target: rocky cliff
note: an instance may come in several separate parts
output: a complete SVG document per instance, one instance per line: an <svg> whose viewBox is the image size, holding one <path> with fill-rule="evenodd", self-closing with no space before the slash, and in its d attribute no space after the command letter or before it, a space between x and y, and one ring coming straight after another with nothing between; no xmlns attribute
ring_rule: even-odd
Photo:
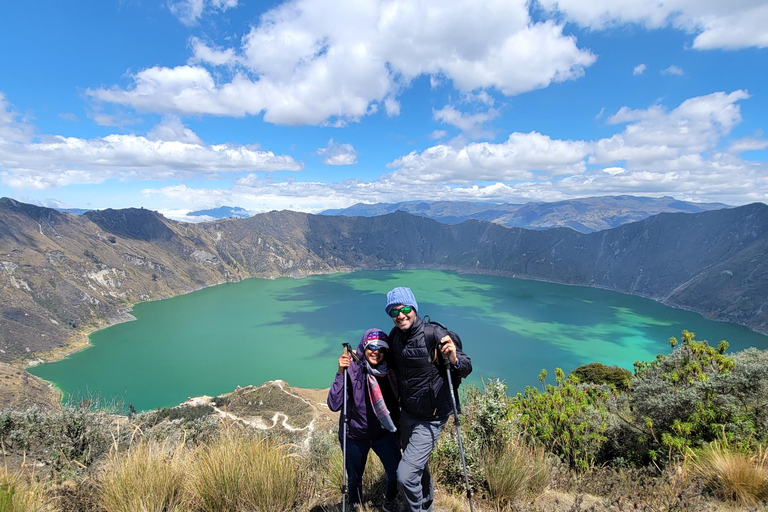
<svg viewBox="0 0 768 512"><path fill-rule="evenodd" d="M0 198L0 360L7 361L57 356L56 351L84 343L86 332L126 318L131 305L139 301L165 298L226 281L237 281L247 277L293 276L359 269L444 268L598 287L645 296L671 305L698 311L710 318L741 323L768 333L768 268L764 257L768 252L768 206L761 204L693 214L662 214L609 230L584 234L566 228L533 231L474 220L452 226L402 212L376 217L317 216L287 211L271 212L244 219L231 219L199 224L175 223L150 210L134 209L89 212L80 217Z"/></svg>

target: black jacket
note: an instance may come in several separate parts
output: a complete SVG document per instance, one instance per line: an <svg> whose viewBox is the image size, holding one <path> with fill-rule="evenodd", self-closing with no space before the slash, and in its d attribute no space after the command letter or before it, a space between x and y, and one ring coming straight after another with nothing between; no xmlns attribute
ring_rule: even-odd
<svg viewBox="0 0 768 512"><path fill-rule="evenodd" d="M390 348L388 363L396 371L401 408L418 419L433 419L445 417L452 413L452 402L450 396L445 366L441 364L440 353L437 362L433 362L435 354L427 354L425 323L418 315L408 332L395 327L390 333L388 341ZM449 364L454 382L460 377L465 377L472 372L471 359L457 347L458 367ZM438 340L449 333L438 326L435 333Z"/></svg>

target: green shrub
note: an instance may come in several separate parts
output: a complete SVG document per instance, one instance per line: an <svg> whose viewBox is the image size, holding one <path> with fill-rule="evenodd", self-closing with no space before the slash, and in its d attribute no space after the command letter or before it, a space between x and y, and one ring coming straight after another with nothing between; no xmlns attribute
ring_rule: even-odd
<svg viewBox="0 0 768 512"><path fill-rule="evenodd" d="M619 390L625 391L629 389L630 381L632 377L632 373L628 370L617 366L607 366L599 362L594 362L586 365L579 366L571 372L571 375L577 377L580 383L601 384L607 384L613 386Z"/></svg>
<svg viewBox="0 0 768 512"><path fill-rule="evenodd" d="M714 440L726 432L729 438L744 438L754 434L754 428L747 422L740 421L734 417L734 410L726 404L728 400L721 389L726 377L734 367L734 360L724 355L728 345L725 341L720 342L717 348L710 347L706 341L695 341L693 332L683 331L682 343L670 356L659 355L652 363L636 363L636 377L632 380L630 405L640 426L647 434L651 458L657 458L662 454L656 451L661 448L670 456L683 455L687 449ZM678 343L676 338L669 338L673 349Z"/></svg>
<svg viewBox="0 0 768 512"><path fill-rule="evenodd" d="M507 385L501 380L492 378L483 382L483 390L473 385L465 386L462 398L462 409L463 413L460 417L460 424L463 445L465 449L465 460L472 488L476 490L483 487L484 477L483 458L487 453L501 451L508 441L514 434L514 424L511 418ZM457 491L464 491L466 486L457 433L452 417L445 428L443 434L439 437L431 457L432 473L444 485Z"/></svg>
<svg viewBox="0 0 768 512"><path fill-rule="evenodd" d="M112 442L112 425L106 413L92 411L90 403L82 402L77 405L69 405L60 410L46 411L33 407L23 411L5 411L0 414L0 440L5 448L11 451L24 452L43 462L54 471L78 472L87 467L107 452Z"/></svg>
<svg viewBox="0 0 768 512"><path fill-rule="evenodd" d="M181 420L184 422L193 421L206 417L214 412L213 406L203 405L201 406L182 406L158 409L155 417L157 421L170 420L168 421Z"/></svg>
<svg viewBox="0 0 768 512"><path fill-rule="evenodd" d="M560 368L556 368L556 385L547 385L543 391L528 386L524 393L518 393L512 400L512 408L519 417L518 423L522 434L533 443L540 443L572 466L582 468L592 467L595 463L602 446L607 440L605 435L610 419L610 413L607 405L613 394L607 386L577 384L576 379L570 378L566 379L564 373ZM546 371L542 371L539 379L543 382L546 378Z"/></svg>

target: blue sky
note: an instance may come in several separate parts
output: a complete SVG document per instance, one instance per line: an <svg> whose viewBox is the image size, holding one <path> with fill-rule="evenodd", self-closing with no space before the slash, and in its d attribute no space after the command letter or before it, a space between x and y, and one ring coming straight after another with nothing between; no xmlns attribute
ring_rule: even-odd
<svg viewBox="0 0 768 512"><path fill-rule="evenodd" d="M763 0L724 2L693 0L552 0L524 1L302 0L275 2L236 0L99 0L77 1L30 0L0 3L0 195L41 205L80 208L147 207L179 219L189 211L231 204L256 213L280 208L312 212L358 203L437 199L504 202L553 201L586 196L631 194L740 205L768 198L768 4Z"/></svg>

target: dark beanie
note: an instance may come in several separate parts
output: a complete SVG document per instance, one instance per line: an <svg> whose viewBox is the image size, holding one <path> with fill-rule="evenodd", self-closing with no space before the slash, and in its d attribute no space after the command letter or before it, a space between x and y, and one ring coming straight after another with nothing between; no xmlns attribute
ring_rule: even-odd
<svg viewBox="0 0 768 512"><path fill-rule="evenodd" d="M396 305L411 306L418 312L418 306L415 297L410 288L406 287L397 287L387 293L387 301L385 309L388 315Z"/></svg>

